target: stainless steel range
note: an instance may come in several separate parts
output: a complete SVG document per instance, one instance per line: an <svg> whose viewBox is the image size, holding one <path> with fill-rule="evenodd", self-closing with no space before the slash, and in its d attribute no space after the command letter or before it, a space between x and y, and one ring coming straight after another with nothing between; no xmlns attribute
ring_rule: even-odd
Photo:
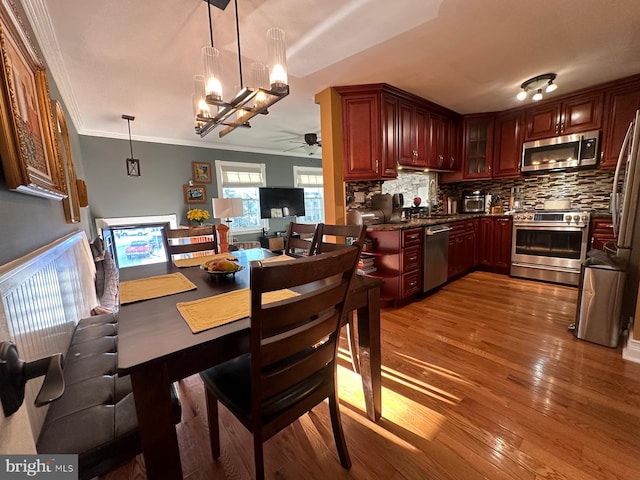
<svg viewBox="0 0 640 480"><path fill-rule="evenodd" d="M515 214L513 223L512 256L511 275L526 278L573 285L579 285L581 265L585 259L588 246L588 235L590 215L589 211L527 211Z"/></svg>

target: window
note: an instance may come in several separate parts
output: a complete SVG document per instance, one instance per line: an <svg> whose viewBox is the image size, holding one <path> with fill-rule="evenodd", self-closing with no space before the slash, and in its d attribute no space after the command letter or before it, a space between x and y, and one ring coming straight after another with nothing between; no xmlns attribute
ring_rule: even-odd
<svg viewBox="0 0 640 480"><path fill-rule="evenodd" d="M298 222L309 223L318 223L324 221L324 198L322 168L294 166L294 186L304 188L305 210L307 214L303 217L298 217Z"/></svg>
<svg viewBox="0 0 640 480"><path fill-rule="evenodd" d="M223 198L241 198L243 202L243 216L232 219L231 227L234 233L250 233L262 230L259 205L259 187L266 186L265 164L230 162L215 160L219 196Z"/></svg>

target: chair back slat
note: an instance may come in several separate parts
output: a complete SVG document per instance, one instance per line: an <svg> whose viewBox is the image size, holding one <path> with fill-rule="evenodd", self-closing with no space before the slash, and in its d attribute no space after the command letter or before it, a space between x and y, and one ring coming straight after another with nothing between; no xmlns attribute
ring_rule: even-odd
<svg viewBox="0 0 640 480"><path fill-rule="evenodd" d="M292 388L306 376L328 369L328 378L332 378L337 348L336 342L350 283L356 268L361 246L357 244L339 251L306 257L287 262L262 263L257 261L251 262L251 338L250 343L253 408L260 412L263 400ZM304 294L273 304L262 304L262 293L279 289L290 288L303 290ZM281 319L285 314L292 316L291 320Z"/></svg>
<svg viewBox="0 0 640 480"><path fill-rule="evenodd" d="M307 324L302 328L295 330L293 334L284 336L274 336L267 340L263 341L261 352L263 357L263 361L268 364L276 362L292 355L302 350L310 345L316 345L323 341L335 328L334 324L336 320L333 315L337 315L336 311L332 310L329 315L325 315L311 324Z"/></svg>
<svg viewBox="0 0 640 480"><path fill-rule="evenodd" d="M214 224L204 226L191 228L169 229L166 231L169 254L173 255L202 252L203 255L211 252L218 253L218 246ZM179 243L175 240L189 240L189 243Z"/></svg>
<svg viewBox="0 0 640 480"><path fill-rule="evenodd" d="M287 229L287 234L285 240L285 246L284 253L290 256L298 257L303 256L307 256L313 254L316 248L319 233L315 224L305 224L293 222L290 222Z"/></svg>
<svg viewBox="0 0 640 480"><path fill-rule="evenodd" d="M333 361L334 351L334 346L328 342L315 348L313 354L309 354L305 356L300 356L296 361L287 363L283 368L271 370L262 374L262 383L264 387L261 392L261 400L267 399L305 379L319 372Z"/></svg>
<svg viewBox="0 0 640 480"><path fill-rule="evenodd" d="M325 287L325 291L315 294L304 301L297 301L293 299L263 306L269 313L268 318L264 318L261 326L263 339L274 335L278 335L284 330L292 328L305 321L312 316L318 314L326 304L336 304L340 302L345 290L347 286L346 282L342 282Z"/></svg>
<svg viewBox="0 0 640 480"><path fill-rule="evenodd" d="M328 224L320 223L318 227L319 232L316 249L313 253L324 253L337 250L348 245L347 238L352 243L358 243L363 244L366 233L366 225L342 225Z"/></svg>

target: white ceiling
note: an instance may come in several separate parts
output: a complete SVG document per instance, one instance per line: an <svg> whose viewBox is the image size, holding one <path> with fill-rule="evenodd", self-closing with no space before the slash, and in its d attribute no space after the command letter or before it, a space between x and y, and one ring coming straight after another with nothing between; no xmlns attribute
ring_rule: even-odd
<svg viewBox="0 0 640 480"><path fill-rule="evenodd" d="M238 0L245 84L250 63L258 60L267 63L266 30L273 25L284 28L287 35L290 95L272 107L269 114L252 119L252 129L238 129L220 140L217 130L202 139L194 133L191 102L193 74L203 73L200 47L209 43L207 4L202 0L21 0L75 126L80 134L128 139L127 122L120 117L124 113L137 117L131 125L133 139L175 144L279 153L296 146L306 132L320 132L320 113L313 96L329 86L385 82L461 113L497 111L517 106L515 96L523 80L547 72L558 73L556 95L640 72L640 6L637 0L399 0ZM224 12L212 6L214 42L223 52L225 98L230 98L239 82L235 36L235 8L232 0ZM306 155L301 148L287 154Z"/></svg>

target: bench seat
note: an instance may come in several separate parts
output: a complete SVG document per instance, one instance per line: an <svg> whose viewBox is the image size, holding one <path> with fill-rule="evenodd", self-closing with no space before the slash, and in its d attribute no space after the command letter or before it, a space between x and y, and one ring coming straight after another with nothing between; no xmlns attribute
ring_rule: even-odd
<svg viewBox="0 0 640 480"><path fill-rule="evenodd" d="M138 431L135 405L129 377L118 377L117 372L117 315L110 313L80 320L74 332L64 363L65 391L61 398L50 404L37 444L37 452L43 454L79 454L79 479L87 479L104 474L140 453L141 447ZM179 424L181 417L181 408L175 389L172 388L175 422Z"/></svg>

